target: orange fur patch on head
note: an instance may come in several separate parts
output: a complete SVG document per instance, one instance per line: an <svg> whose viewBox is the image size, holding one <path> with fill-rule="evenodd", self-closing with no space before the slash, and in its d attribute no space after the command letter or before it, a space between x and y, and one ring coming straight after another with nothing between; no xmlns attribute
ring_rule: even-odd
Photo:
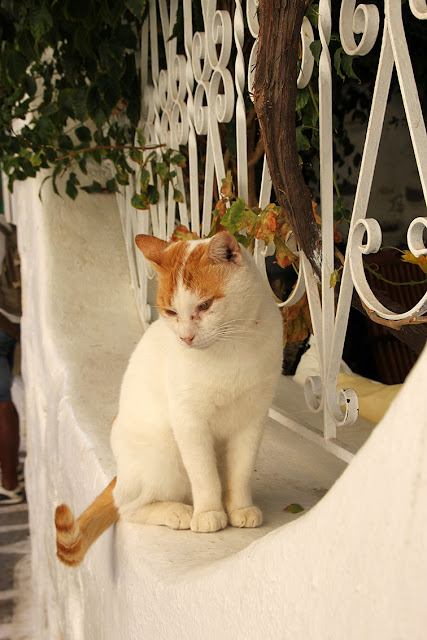
<svg viewBox="0 0 427 640"><path fill-rule="evenodd" d="M229 271L229 265L225 263L214 263L209 253L209 244L205 243L194 247L190 250L191 243L183 241L175 243L165 252L166 261L162 263L162 268L159 272L159 286L157 298L157 303L160 310L171 308L172 304L179 282L182 282L183 286L197 293L201 300L225 297L224 285Z"/></svg>
<svg viewBox="0 0 427 640"><path fill-rule="evenodd" d="M189 289L198 293L201 299L206 300L213 298L220 298L225 296L224 286L226 278L229 271L228 265L224 264L214 264L209 254L209 244L204 244L196 247L190 254L184 265L182 273L182 281L184 286Z"/></svg>
<svg viewBox="0 0 427 640"><path fill-rule="evenodd" d="M172 304L172 301L178 285L181 270L189 249L187 241L179 241L170 245L163 255L161 267L158 271L159 286L157 296L157 304L160 310L170 308Z"/></svg>
<svg viewBox="0 0 427 640"><path fill-rule="evenodd" d="M157 298L157 304L160 311L170 309L178 286L181 281L184 287L197 293L202 300L225 297L225 283L230 273L230 269L241 263L241 250L234 237L226 231L216 235L209 243L205 243L192 247L190 241L183 241L168 243L151 236L140 235L135 238L136 244L143 254L153 265L157 271L159 283Z"/></svg>

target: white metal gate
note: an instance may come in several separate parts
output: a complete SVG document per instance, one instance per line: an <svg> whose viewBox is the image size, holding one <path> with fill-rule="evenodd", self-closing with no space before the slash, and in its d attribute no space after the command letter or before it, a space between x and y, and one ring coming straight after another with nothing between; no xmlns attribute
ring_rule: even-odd
<svg viewBox="0 0 427 640"><path fill-rule="evenodd" d="M369 52L378 38L382 37L381 53L376 72L376 81L355 198L337 307L329 280L334 267L333 213L332 64L328 47L331 35L331 0L320 0L318 29L322 47L319 70L320 188L322 214L322 280L321 295L307 259L301 254L298 284L286 305L294 304L307 291L319 358L321 375L307 379L305 387L306 401L313 412L324 412L324 431L322 437L307 434L344 459L351 460L351 454L336 442L336 426L353 424L358 414L357 396L351 388L337 393L337 380L344 342L352 294L355 287L362 301L382 318L393 320L420 316L427 311L427 294L411 309L403 314L396 314L386 308L377 300L366 279L363 266L363 255L378 251L382 242L382 231L377 221L366 216L393 68L397 69L399 83L424 197L427 203L427 137L401 17L401 0L384 0L383 34L379 35L380 15L376 5L356 5L355 0L342 0L340 11L340 39L346 54L363 56ZM150 0L148 18L143 25L141 59L143 101L141 122L148 144L163 144L174 149L186 144L188 148L187 190L184 186L183 169L177 168L178 187L184 195L184 202L179 205L180 223L202 235L209 233L215 180L220 186L225 174L219 125L235 119L238 181L236 186L239 197L248 200L248 179L246 117L244 92L251 89L257 52L257 0L236 1L233 16L227 11L217 9L217 1L202 0L204 30L193 32L192 0ZM142 258L135 253L133 240L136 233L151 233L164 239L169 238L174 230L176 206L171 193L167 202L160 188L160 201L147 212L136 211L130 204L131 197L139 185L129 184L118 197L139 310L144 323L150 323L151 311L147 298L148 281L152 276ZM305 17L301 31L302 63L297 86L302 89L310 80L314 60L309 46L315 37L310 23ZM427 217L416 217L410 225L407 234L408 247L415 256L427 255L427 250L423 236L427 227ZM180 1L183 14L185 54L177 54L176 38L171 38ZM265 159L259 198L260 207L265 207L270 201L271 183ZM426 0L409 0L414 19L423 20L427 18ZM196 134L206 138L206 163L201 167L198 158ZM256 248L256 259L262 271L267 250L260 243ZM251 59L246 67L243 52L246 38L250 37ZM199 207L199 187L200 172L204 173L203 204ZM233 76L229 67L233 51Z"/></svg>

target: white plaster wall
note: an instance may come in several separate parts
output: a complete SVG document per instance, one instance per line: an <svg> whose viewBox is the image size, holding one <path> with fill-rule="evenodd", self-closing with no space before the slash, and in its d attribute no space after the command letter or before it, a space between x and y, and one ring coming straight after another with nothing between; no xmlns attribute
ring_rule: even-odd
<svg viewBox="0 0 427 640"><path fill-rule="evenodd" d="M128 357L141 332L130 287L123 241L113 197L80 195L75 204L46 193L43 204L38 201L36 180L19 186L13 202L18 212L19 244L22 258L24 285L23 347L28 439L28 495L30 507L34 581L37 601L34 637L41 640L227 639L352 640L421 640L426 637L427 559L427 438L426 350L386 417L325 497L305 515L257 540L238 553L219 560L232 534L213 534L204 538L190 532L174 532L161 528L122 524L100 538L78 571L62 567L54 556L53 508L64 499L79 513L115 473L108 442L108 425L115 414L120 379Z"/></svg>

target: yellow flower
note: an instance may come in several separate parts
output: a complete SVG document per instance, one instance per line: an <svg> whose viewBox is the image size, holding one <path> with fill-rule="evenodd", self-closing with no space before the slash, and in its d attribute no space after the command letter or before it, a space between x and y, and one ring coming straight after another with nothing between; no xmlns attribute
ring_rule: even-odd
<svg viewBox="0 0 427 640"><path fill-rule="evenodd" d="M405 250L407 251L404 251L401 259L406 262L415 264L419 266L426 275L427 273L427 256L423 255L418 257L414 256L409 250Z"/></svg>

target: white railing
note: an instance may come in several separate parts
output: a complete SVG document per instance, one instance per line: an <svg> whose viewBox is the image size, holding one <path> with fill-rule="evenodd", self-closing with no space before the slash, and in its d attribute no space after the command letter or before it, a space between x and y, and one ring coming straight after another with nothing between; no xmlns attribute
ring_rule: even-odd
<svg viewBox="0 0 427 640"><path fill-rule="evenodd" d="M257 0L235 1L233 16L228 11L218 10L216 1L202 0L204 31L193 32L192 0L182 0L185 53L177 53L177 38L171 38L178 7L178 0L150 0L148 18L143 25L141 58L142 82L142 125L148 145L164 144L174 150L185 144L189 150L185 189L183 170L177 169L178 188L184 195L184 202L178 205L179 222L202 236L209 232L214 199L214 188L226 177L219 124L235 120L237 159L237 191L239 197L248 200L248 176L246 115L244 91L251 92L257 49ZM357 396L351 388L337 392L337 382L352 295L354 287L363 302L383 318L394 320L419 316L427 311L427 294L411 309L403 314L395 314L384 307L377 299L367 283L363 267L363 255L378 251L381 245L381 230L378 222L366 216L393 68L397 69L398 78L424 196L427 203L427 137L402 23L401 0L385 0L381 53L376 74L376 82L353 209L338 302L336 307L335 294L329 283L334 266L333 216L332 71L328 47L331 34L331 0L320 0L318 29L322 47L319 69L320 189L322 216L322 286L320 295L317 281L305 256L300 254L299 280L292 295L284 304L293 305L307 291L320 364L320 376L307 379L305 389L307 402L312 412L324 412L324 430L322 436L307 434L344 459L351 460L351 454L336 441L336 426L353 424L358 414ZM176 225L176 205L170 192L167 202L159 183L160 199L148 212L136 211L130 204L131 196L139 186L131 183L118 197L129 253L133 282L143 323L151 320L151 308L148 302L148 282L152 275L144 261L134 250L133 238L136 233L150 233L165 239L170 237ZM340 37L344 50L351 55L367 55L379 36L380 13L375 5L355 5L355 0L342 0L340 12ZM298 88L306 87L311 77L314 60L309 46L315 37L310 23L305 17L301 30L302 63L298 81ZM427 255L423 234L427 226L427 217L417 217L408 228L408 247L415 256ZM264 208L270 201L271 183L265 159L259 195L259 205ZM414 19L427 19L426 0L409 0ZM259 242L255 249L258 265L265 272L264 259L268 251ZM204 163L198 155L198 140L204 138ZM203 203L199 203L200 173L204 174ZM251 47L249 63L245 65L243 46ZM229 67L231 59L234 67L233 76Z"/></svg>

